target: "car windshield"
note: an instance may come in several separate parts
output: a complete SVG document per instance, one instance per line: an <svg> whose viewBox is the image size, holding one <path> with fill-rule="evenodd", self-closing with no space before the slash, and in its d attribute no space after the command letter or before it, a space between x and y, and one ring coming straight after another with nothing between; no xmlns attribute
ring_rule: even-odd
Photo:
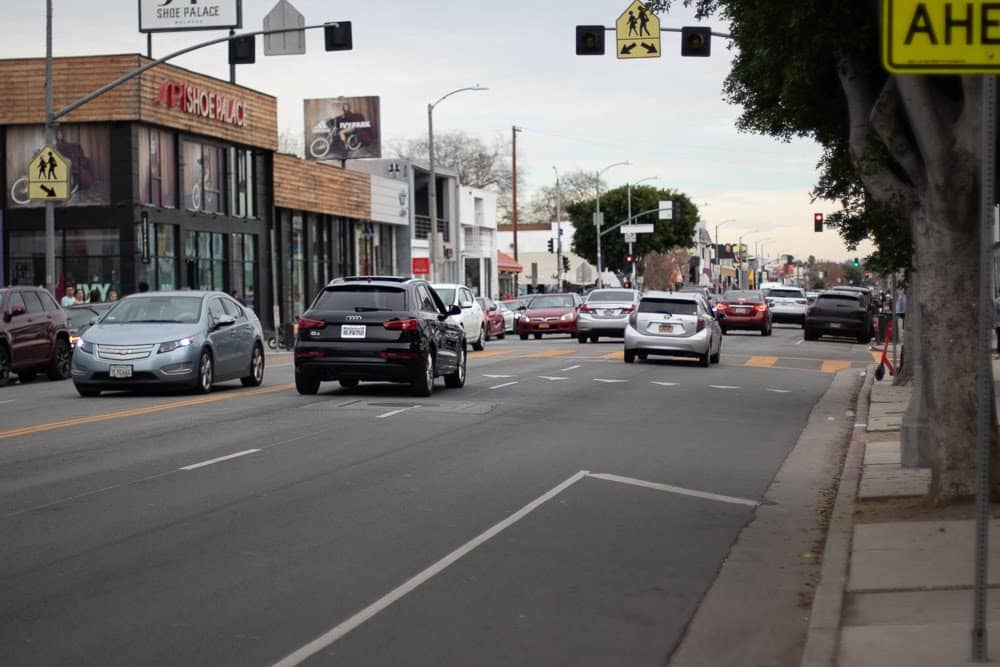
<svg viewBox="0 0 1000 667"><path fill-rule="evenodd" d="M312 309L334 311L353 310L358 312L383 310L396 311L406 310L405 288L377 285L349 285L326 288L317 298Z"/></svg>
<svg viewBox="0 0 1000 667"><path fill-rule="evenodd" d="M548 308L573 308L575 304L571 296L563 295L544 295L534 297L529 304L529 308L533 309Z"/></svg>
<svg viewBox="0 0 1000 667"><path fill-rule="evenodd" d="M454 288L434 287L435 291L437 292L444 304L449 305L453 304L455 301L456 289Z"/></svg>
<svg viewBox="0 0 1000 667"><path fill-rule="evenodd" d="M202 298L195 296L173 296L158 295L154 296L134 296L120 302L104 320L101 324L156 323L193 323L198 321L200 317Z"/></svg>
<svg viewBox="0 0 1000 667"><path fill-rule="evenodd" d="M799 290L791 289L770 289L767 294L769 297L790 298L801 298L805 295Z"/></svg>
<svg viewBox="0 0 1000 667"><path fill-rule="evenodd" d="M697 313L697 306L695 301L674 299L642 299L639 304L639 313L646 313L669 314L678 315L693 315Z"/></svg>
<svg viewBox="0 0 1000 667"><path fill-rule="evenodd" d="M761 292L755 291L728 291L723 295L722 300L725 301L737 301L742 300L750 302L759 302L763 301L763 296Z"/></svg>
<svg viewBox="0 0 1000 667"><path fill-rule="evenodd" d="M605 291L599 291L591 292L587 297L588 303L595 302L629 302L633 300L633 292L626 290L609 290Z"/></svg>
<svg viewBox="0 0 1000 667"><path fill-rule="evenodd" d="M78 329L82 326L86 325L100 317L100 313L94 309L88 308L71 308L66 310L67 316L67 326L71 329Z"/></svg>

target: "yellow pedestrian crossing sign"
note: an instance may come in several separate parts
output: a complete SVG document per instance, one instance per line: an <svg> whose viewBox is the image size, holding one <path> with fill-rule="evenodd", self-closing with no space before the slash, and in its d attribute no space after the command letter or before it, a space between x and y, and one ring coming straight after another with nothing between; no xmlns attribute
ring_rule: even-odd
<svg viewBox="0 0 1000 667"><path fill-rule="evenodd" d="M28 197L34 201L48 201L57 202L69 199L70 191L70 162L50 145L46 145L33 157L27 168L28 178Z"/></svg>
<svg viewBox="0 0 1000 667"><path fill-rule="evenodd" d="M639 1L634 0L616 21L616 50L618 59L641 58L660 58L660 23L658 17Z"/></svg>

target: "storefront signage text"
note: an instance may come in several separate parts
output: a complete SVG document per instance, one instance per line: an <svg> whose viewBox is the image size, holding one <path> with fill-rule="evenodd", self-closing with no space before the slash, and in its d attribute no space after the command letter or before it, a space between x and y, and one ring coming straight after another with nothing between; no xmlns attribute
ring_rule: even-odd
<svg viewBox="0 0 1000 667"><path fill-rule="evenodd" d="M192 85L165 80L160 85L156 104L175 109L200 117L227 123L240 127L245 127L246 103L240 99Z"/></svg>

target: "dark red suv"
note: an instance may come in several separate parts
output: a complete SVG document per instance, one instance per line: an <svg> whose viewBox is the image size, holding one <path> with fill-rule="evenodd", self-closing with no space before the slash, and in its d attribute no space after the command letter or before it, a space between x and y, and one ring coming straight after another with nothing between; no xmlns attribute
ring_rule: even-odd
<svg viewBox="0 0 1000 667"><path fill-rule="evenodd" d="M33 380L41 369L51 380L61 380L69 377L71 356L66 314L47 291L40 288L24 286L0 288L0 387L10 382L11 373L16 373L21 383Z"/></svg>

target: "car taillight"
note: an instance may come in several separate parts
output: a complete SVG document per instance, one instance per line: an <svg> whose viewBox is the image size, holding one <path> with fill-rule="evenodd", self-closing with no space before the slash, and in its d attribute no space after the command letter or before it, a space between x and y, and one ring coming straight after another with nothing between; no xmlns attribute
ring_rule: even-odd
<svg viewBox="0 0 1000 667"><path fill-rule="evenodd" d="M807 314L812 315L816 315L822 312L820 308L815 306L814 306L807 309Z"/></svg>
<svg viewBox="0 0 1000 667"><path fill-rule="evenodd" d="M719 303L715 308L719 311L723 311L727 310L729 306L727 304L723 303Z"/></svg>
<svg viewBox="0 0 1000 667"><path fill-rule="evenodd" d="M756 305L755 304L754 309L758 312L763 312L767 311L768 307L767 304L761 303Z"/></svg>
<svg viewBox="0 0 1000 667"><path fill-rule="evenodd" d="M623 314L632 312L636 309L635 308L634 306L627 306L620 309Z"/></svg>
<svg viewBox="0 0 1000 667"><path fill-rule="evenodd" d="M637 321L638 311L633 311L630 315L628 319L629 324L633 327L636 327L637 323Z"/></svg>
<svg viewBox="0 0 1000 667"><path fill-rule="evenodd" d="M413 331L418 330L419 326L418 320L412 318L410 319L397 319L383 322L383 328L390 330Z"/></svg>
<svg viewBox="0 0 1000 667"><path fill-rule="evenodd" d="M326 323L323 321L304 317L300 317L298 321L298 330L313 329L320 329L325 327Z"/></svg>
<svg viewBox="0 0 1000 667"><path fill-rule="evenodd" d="M582 305L579 309L580 314L581 313L593 313L597 310L587 305Z"/></svg>
<svg viewBox="0 0 1000 667"><path fill-rule="evenodd" d="M697 320L697 331L701 331L705 328L706 324L704 319L699 317Z"/></svg>
<svg viewBox="0 0 1000 667"><path fill-rule="evenodd" d="M807 300L805 299L795 299L795 303L798 304L807 304Z"/></svg>

